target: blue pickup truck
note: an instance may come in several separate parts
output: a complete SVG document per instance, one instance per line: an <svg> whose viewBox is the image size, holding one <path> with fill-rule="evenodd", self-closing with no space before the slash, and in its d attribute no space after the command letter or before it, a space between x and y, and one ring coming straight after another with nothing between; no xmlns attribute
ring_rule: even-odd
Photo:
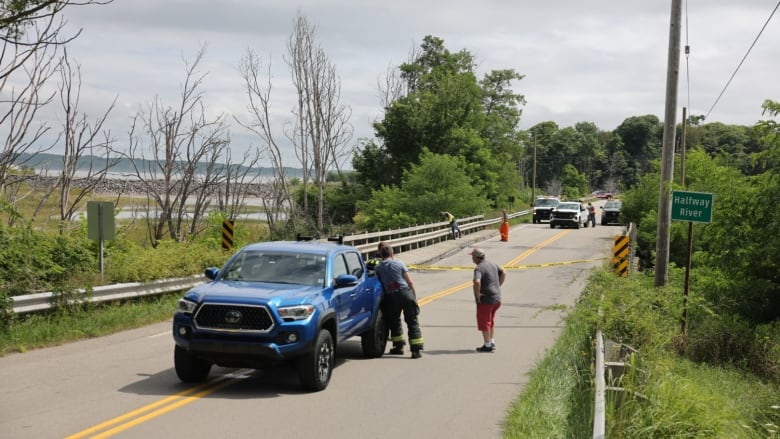
<svg viewBox="0 0 780 439"><path fill-rule="evenodd" d="M296 367L304 390L317 391L327 388L335 363L335 354L338 343L355 336L360 336L363 355L372 358L381 357L386 350L387 332L381 306L382 292L381 285L357 248L336 242L302 240L255 243L242 248L233 255L222 268L207 268L205 274L210 281L191 289L180 299L173 319L174 355L175 371L183 382L199 382L207 379L212 365L261 369L282 364Z"/></svg>

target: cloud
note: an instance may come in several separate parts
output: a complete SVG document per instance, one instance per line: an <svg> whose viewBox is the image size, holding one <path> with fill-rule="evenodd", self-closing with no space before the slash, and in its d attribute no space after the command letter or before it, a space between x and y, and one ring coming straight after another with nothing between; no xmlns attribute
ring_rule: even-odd
<svg viewBox="0 0 780 439"><path fill-rule="evenodd" d="M283 58L297 11L317 26L317 36L341 78L342 102L352 108L355 139L373 136L371 123L382 116L377 85L389 66L399 65L427 34L441 37L450 51L468 50L476 57L481 75L492 69L512 68L525 77L514 86L528 100L521 123L522 130L549 119L564 127L583 121L593 122L602 130L612 130L627 117L648 114L664 117L670 9L668 2L579 1L567 0L544 2L438 0L381 2L346 0L265 1L137 0L115 1L109 5L71 8L68 15L71 27L84 29L81 36L69 46L69 54L82 64L84 111L98 113L117 95L119 103L110 120L114 131L126 133L130 116L157 97L166 102L176 102L185 73L184 59L192 60L202 43L209 46L201 67L208 74L203 85L210 113L246 118L247 101L237 66L249 46L271 63L273 78L272 110L279 121L289 117L293 99L288 70ZM682 45L690 44L690 56L680 56L678 106L688 106L690 115L707 113L776 5L775 0L684 2ZM780 100L780 83L775 78L780 65L780 19L775 16L707 120L750 125L760 119L763 99ZM250 139L234 124L233 139Z"/></svg>

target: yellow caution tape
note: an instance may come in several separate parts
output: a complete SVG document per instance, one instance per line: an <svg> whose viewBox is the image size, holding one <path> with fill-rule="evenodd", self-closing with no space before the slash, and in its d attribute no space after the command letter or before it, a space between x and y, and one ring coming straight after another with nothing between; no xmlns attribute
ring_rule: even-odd
<svg viewBox="0 0 780 439"><path fill-rule="evenodd" d="M593 259L589 259L565 261L547 263L506 266L501 267L506 270L517 270L535 268L540 268L564 265L593 262L610 259L611 258L597 258ZM428 270L432 271L437 270L449 270L453 271L460 270L473 270L475 266L447 266L425 265L409 265L408 268L412 270Z"/></svg>

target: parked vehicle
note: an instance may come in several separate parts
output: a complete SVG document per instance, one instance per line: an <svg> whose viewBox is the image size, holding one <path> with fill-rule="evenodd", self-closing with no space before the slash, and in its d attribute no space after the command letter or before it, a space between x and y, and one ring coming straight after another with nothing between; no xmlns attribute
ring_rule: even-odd
<svg viewBox="0 0 780 439"><path fill-rule="evenodd" d="M619 200L608 200L602 208L601 217L601 225L620 224L620 213L622 206L622 202Z"/></svg>
<svg viewBox="0 0 780 439"><path fill-rule="evenodd" d="M535 224L550 220L550 213L560 202L559 198L546 196L547 197L538 197L534 202L533 209L532 222Z"/></svg>
<svg viewBox="0 0 780 439"><path fill-rule="evenodd" d="M581 202L575 201L565 201L560 203L551 211L550 228L555 228L556 226L567 227L574 227L578 229L582 227L587 227L587 211Z"/></svg>
<svg viewBox="0 0 780 439"><path fill-rule="evenodd" d="M222 269L208 268L204 273L210 281L188 291L179 302L173 319L174 359L176 374L184 382L199 382L207 379L211 366L265 368L281 364L296 367L303 387L314 392L327 387L334 367L337 345L350 337L360 336L363 355L371 358L383 356L387 341L387 331L381 307L382 288L372 269L368 267L358 249L338 243L315 241L281 241L251 244L241 249L227 261Z"/></svg>

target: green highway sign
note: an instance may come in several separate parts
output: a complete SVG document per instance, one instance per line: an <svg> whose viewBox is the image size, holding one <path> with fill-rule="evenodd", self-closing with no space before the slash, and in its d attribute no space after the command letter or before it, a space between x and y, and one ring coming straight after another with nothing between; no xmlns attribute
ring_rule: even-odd
<svg viewBox="0 0 780 439"><path fill-rule="evenodd" d="M681 221L697 222L708 223L712 222L713 202L713 193L674 191L672 193L672 204L671 219Z"/></svg>

